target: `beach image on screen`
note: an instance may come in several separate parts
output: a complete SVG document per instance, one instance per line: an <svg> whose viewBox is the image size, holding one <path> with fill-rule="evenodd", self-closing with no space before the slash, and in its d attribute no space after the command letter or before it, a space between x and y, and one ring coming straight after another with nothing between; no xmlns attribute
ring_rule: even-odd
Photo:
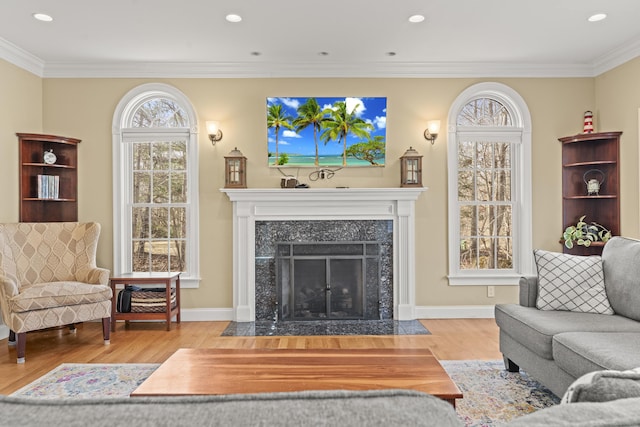
<svg viewBox="0 0 640 427"><path fill-rule="evenodd" d="M267 114L268 164L273 167L338 167L363 166L382 167L385 163L386 127L386 97L269 97L266 103Z"/></svg>

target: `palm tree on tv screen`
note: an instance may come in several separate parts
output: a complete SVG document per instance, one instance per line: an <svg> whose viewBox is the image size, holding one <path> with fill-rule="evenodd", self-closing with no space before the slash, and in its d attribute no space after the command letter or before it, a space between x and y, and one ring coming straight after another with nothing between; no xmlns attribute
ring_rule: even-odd
<svg viewBox="0 0 640 427"><path fill-rule="evenodd" d="M299 132L309 126L313 126L313 135L315 146L315 166L319 166L318 133L322 127L322 123L328 120L326 115L326 111L321 108L315 98L309 98L306 102L298 107L297 110L298 117L293 122L296 132Z"/></svg>
<svg viewBox="0 0 640 427"><path fill-rule="evenodd" d="M357 116L356 113L359 104L355 105L351 112L348 112L346 102L342 101L338 101L333 106L333 108L328 110L330 116L329 120L325 121L322 125L325 130L320 137L325 144L332 140L337 140L338 143L343 142L343 166L347 166L347 138L348 134L352 134L357 137L365 139L370 137L370 130L374 129L371 124L366 122Z"/></svg>
<svg viewBox="0 0 640 427"><path fill-rule="evenodd" d="M293 117L289 116L286 116L282 109L282 105L277 104L269 105L268 111L267 122L267 128L274 128L275 140L275 159L274 164L278 166L278 159L279 155L278 152L279 134L280 128L293 129L291 122Z"/></svg>

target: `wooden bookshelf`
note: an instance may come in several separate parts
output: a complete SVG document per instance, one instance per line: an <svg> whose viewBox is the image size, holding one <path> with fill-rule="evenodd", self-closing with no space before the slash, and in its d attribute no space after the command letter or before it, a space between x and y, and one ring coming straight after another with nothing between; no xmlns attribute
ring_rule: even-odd
<svg viewBox="0 0 640 427"><path fill-rule="evenodd" d="M78 217L77 192L77 144L81 142L79 139L50 135L23 133L17 133L19 140L19 172L20 176L19 185L19 222L50 222L77 221ZM54 187L56 191L39 191L39 175L54 176L58 182ZM52 150L56 157L55 163L46 163L44 159L44 153Z"/></svg>
<svg viewBox="0 0 640 427"><path fill-rule="evenodd" d="M585 219L587 223L595 222L600 224L611 231L612 235L620 235L620 180L619 147L621 132L604 132L600 133L581 134L559 138L562 143L562 175L563 215L563 230L570 225L575 225L581 216L586 215ZM604 176L598 195L589 195L584 179L585 173L592 170L601 171ZM576 245L573 249L568 249L563 245L564 252L579 255L601 254L604 243L596 242L588 248Z"/></svg>

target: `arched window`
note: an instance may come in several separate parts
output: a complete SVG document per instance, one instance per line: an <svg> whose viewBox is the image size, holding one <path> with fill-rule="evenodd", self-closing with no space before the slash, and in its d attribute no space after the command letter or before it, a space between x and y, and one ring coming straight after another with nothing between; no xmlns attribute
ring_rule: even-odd
<svg viewBox="0 0 640 427"><path fill-rule="evenodd" d="M116 109L113 122L114 202L114 268L116 273L129 272L182 272L181 282L186 287L195 287L199 281L198 226L198 170L197 147L197 119L190 102L181 92L170 86L162 84L147 84L135 88L123 97Z"/></svg>
<svg viewBox="0 0 640 427"><path fill-rule="evenodd" d="M448 155L449 179L449 279L450 285L515 285L523 274L531 274L533 270L531 234L531 133L530 116L525 102L517 93L507 86L496 83L480 83L469 88L459 95L449 111Z"/></svg>

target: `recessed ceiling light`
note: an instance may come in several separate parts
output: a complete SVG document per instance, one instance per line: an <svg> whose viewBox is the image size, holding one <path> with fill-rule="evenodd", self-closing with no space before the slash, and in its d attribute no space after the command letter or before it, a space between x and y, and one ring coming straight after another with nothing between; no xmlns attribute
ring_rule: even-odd
<svg viewBox="0 0 640 427"><path fill-rule="evenodd" d="M240 15L234 14L228 14L225 18L228 22L235 23L242 21L242 17Z"/></svg>
<svg viewBox="0 0 640 427"><path fill-rule="evenodd" d="M604 13L598 13L589 17L588 20L590 22L595 22L603 20L608 16Z"/></svg>
<svg viewBox="0 0 640 427"><path fill-rule="evenodd" d="M392 51L390 51L385 53L387 54L385 55L390 56L396 56L396 52Z"/></svg>
<svg viewBox="0 0 640 427"><path fill-rule="evenodd" d="M32 16L36 19L40 21L46 22L50 22L53 21L53 18L49 15L42 13L34 13Z"/></svg>
<svg viewBox="0 0 640 427"><path fill-rule="evenodd" d="M328 56L329 54L329 52L323 51L322 51L318 53L318 55L323 56Z"/></svg>
<svg viewBox="0 0 640 427"><path fill-rule="evenodd" d="M425 19L426 18L422 15L418 14L414 15L413 15L408 18L409 22L414 23L419 23L424 21Z"/></svg>
<svg viewBox="0 0 640 427"><path fill-rule="evenodd" d="M253 56L260 56L261 54L261 52L257 51L252 51L250 54Z"/></svg>

